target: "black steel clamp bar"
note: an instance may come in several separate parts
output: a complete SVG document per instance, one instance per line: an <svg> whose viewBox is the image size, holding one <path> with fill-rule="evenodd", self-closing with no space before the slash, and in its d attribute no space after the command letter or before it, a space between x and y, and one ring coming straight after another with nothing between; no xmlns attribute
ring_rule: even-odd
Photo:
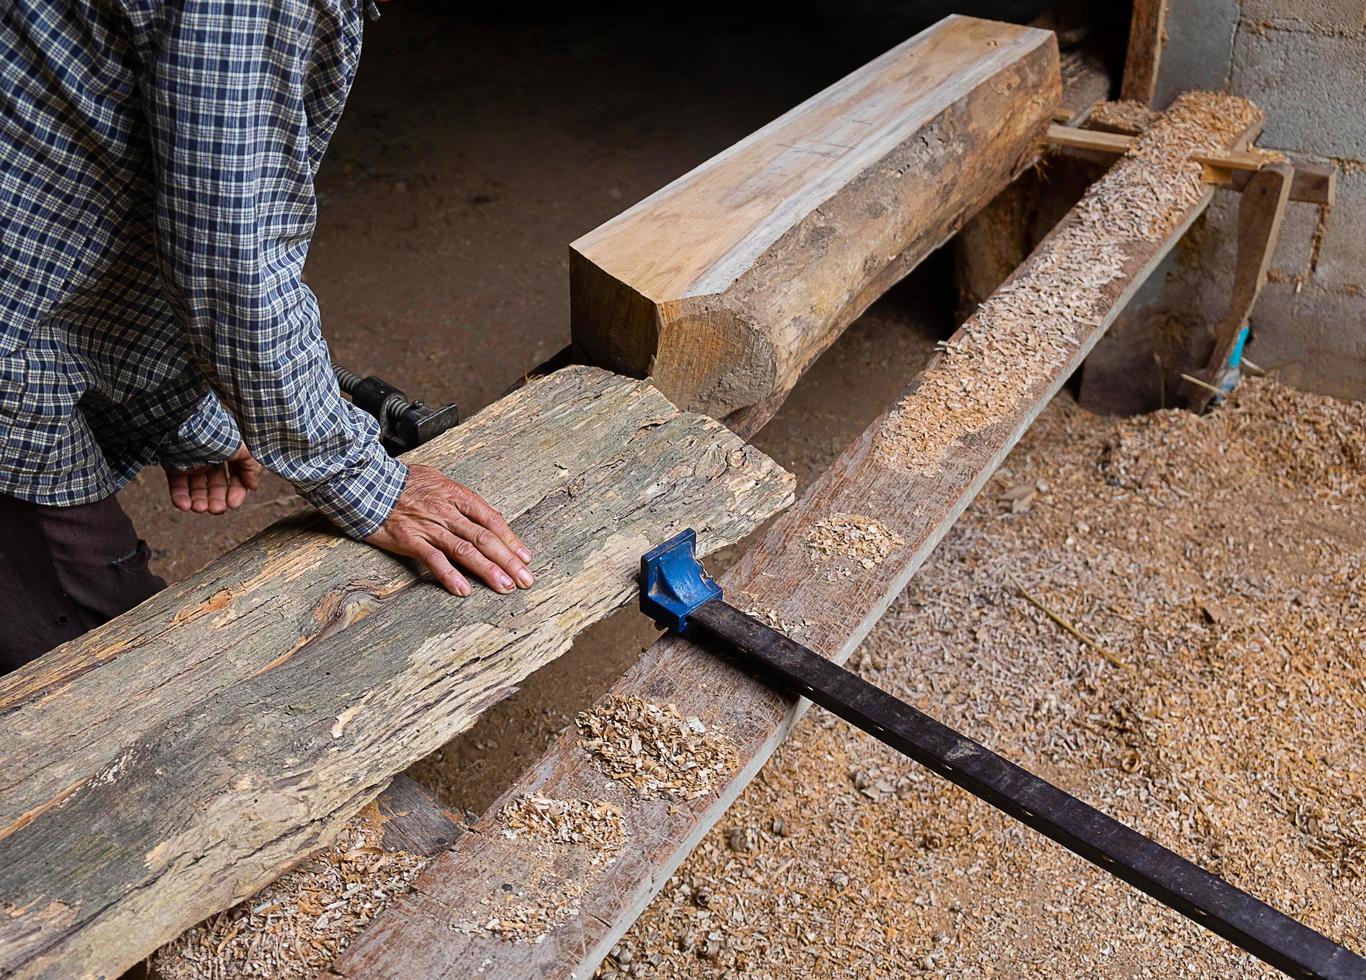
<svg viewBox="0 0 1366 980"><path fill-rule="evenodd" d="M1366 960L1137 832L726 603L718 586L708 578L694 556L695 534L689 529L642 557L641 609L659 624L758 669L768 683L816 703L1063 846L1291 976L1359 980L1366 978Z"/></svg>

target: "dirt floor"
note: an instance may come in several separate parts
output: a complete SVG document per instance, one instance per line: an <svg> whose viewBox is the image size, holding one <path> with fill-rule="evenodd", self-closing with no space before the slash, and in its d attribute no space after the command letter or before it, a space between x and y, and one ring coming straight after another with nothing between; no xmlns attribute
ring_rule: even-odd
<svg viewBox="0 0 1366 980"><path fill-rule="evenodd" d="M865 676L1350 947L1366 951L1366 625L1366 408L1260 382L1210 418L1171 411L1127 420L1097 418L1062 396L1050 407L853 658ZM1277 976L1256 961L817 709L811 713L675 876L601 969L601 975L722 976Z"/></svg>

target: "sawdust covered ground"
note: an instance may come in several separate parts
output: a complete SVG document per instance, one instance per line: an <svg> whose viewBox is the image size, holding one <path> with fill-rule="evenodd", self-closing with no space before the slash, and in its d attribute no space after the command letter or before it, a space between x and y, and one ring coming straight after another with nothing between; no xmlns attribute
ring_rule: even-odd
<svg viewBox="0 0 1366 980"><path fill-rule="evenodd" d="M1366 408L1263 383L1246 384L1234 404L1207 418L1172 411L1126 420L1096 418L1060 398L1046 412L854 657L857 669L876 682L1359 952L1366 949L1366 604L1361 597L1366 539ZM599 972L676 976L1254 976L1273 975L1256 961L816 709L690 857Z"/></svg>

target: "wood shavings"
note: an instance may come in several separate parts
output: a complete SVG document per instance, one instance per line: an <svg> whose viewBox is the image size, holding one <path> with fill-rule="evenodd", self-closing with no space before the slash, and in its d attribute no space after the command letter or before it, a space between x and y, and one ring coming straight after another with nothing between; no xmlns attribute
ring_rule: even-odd
<svg viewBox="0 0 1366 980"><path fill-rule="evenodd" d="M1073 214L1037 247L1025 265L983 303L955 335L941 345L941 359L920 375L916 387L894 407L877 449L889 460L923 476L939 473L950 453L975 433L1015 417L1017 407L1066 364L1076 351L1073 337L1078 327L1100 323L1113 300L1103 288L1124 274L1130 243L1160 241L1172 232L1203 193L1202 166L1191 157L1225 147L1260 116L1255 106L1243 98L1191 91L1180 96L1160 121L1135 138L1127 155L1083 195Z"/></svg>
<svg viewBox="0 0 1366 980"><path fill-rule="evenodd" d="M506 805L502 812L502 833L510 839L528 839L532 844L575 845L589 848L594 854L591 864L608 863L621 847L624 831L620 809L605 801L559 800L532 794Z"/></svg>
<svg viewBox="0 0 1366 980"><path fill-rule="evenodd" d="M806 533L806 544L813 556L822 561L841 560L848 561L866 570L881 564L898 547L904 545L904 540L884 524L873 518L855 514L837 514L813 525ZM848 568L842 570L845 575L852 574Z"/></svg>
<svg viewBox="0 0 1366 980"><path fill-rule="evenodd" d="M736 769L738 762L732 742L721 731L709 730L697 717L683 718L673 704L659 705L634 696L609 695L589 711L581 712L575 721L581 734L580 745L593 756L604 772L646 798L694 799L713 792L717 782Z"/></svg>
<svg viewBox="0 0 1366 980"><path fill-rule="evenodd" d="M477 926L465 923L451 927L468 934L476 928L505 940L540 943L552 927L580 913L579 905L586 882L583 878L555 877L555 889L546 889L542 883L532 890L520 890L506 896L502 902L496 903L491 899L484 901L490 908L489 917Z"/></svg>
<svg viewBox="0 0 1366 980"><path fill-rule="evenodd" d="M1100 101L1093 106L1088 123L1094 128L1103 129L1130 134L1136 134L1151 125L1161 115L1146 105L1135 100Z"/></svg>
<svg viewBox="0 0 1366 980"><path fill-rule="evenodd" d="M324 971L352 938L399 894L407 890L428 860L409 852L386 850L382 847L382 823L373 804L340 832L335 842L240 905L207 919L155 953L150 964L158 980L227 980L231 978L314 978Z"/></svg>
<svg viewBox="0 0 1366 980"><path fill-rule="evenodd" d="M1094 417L1060 395L1037 421L997 474L1003 486L1048 484L1025 512L1008 515L985 493L964 514L860 648L861 669L869 679L1359 952L1366 949L1366 606L1366 405L1296 391L1268 381L1245 381L1226 404L1206 417L1175 411L1128 419ZM814 709L685 862L599 970L599 976L717 977L882 976L889 972L934 977L1111 976L1274 978L1271 969L825 713ZM1117 669L1021 596L1017 583L1125 663Z"/></svg>
<svg viewBox="0 0 1366 980"><path fill-rule="evenodd" d="M498 821L502 837L537 851L544 859L532 880L517 882L517 890L485 900L488 916L478 923L461 923L452 927L468 934L478 929L509 941L540 942L552 927L580 913L579 902L587 884L619 855L624 839L624 828L620 810L609 802L594 800L562 800L531 794L504 805ZM567 858L567 864L556 863L558 858Z"/></svg>

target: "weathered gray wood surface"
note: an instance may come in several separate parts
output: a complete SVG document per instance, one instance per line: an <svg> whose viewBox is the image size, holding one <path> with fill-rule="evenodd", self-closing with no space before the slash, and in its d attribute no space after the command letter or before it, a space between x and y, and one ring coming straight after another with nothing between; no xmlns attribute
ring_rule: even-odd
<svg viewBox="0 0 1366 980"><path fill-rule="evenodd" d="M868 305L946 239L1036 158L1042 135L1060 96L1058 53L1052 32L954 15L898 46L571 245L571 304L574 341L590 362L638 377L649 375L676 404L723 419L743 435L754 432L770 417L806 368Z"/></svg>
<svg viewBox="0 0 1366 980"><path fill-rule="evenodd" d="M115 975L193 923L244 898L323 842L409 764L444 744L537 667L563 653L578 631L631 599L639 553L682 526L697 526L709 549L736 540L791 499L791 478L711 419L680 412L650 385L589 368L571 368L528 386L412 455L481 490L509 518L535 554L536 587L504 598L482 589L466 600L450 596L406 564L305 520L275 526L193 576L104 627L63 646L0 683L0 974L58 977Z"/></svg>
<svg viewBox="0 0 1366 980"><path fill-rule="evenodd" d="M604 774L580 747L576 731L568 730L449 851L437 858L410 892L369 925L334 966L335 975L348 978L587 976L784 738L805 703L779 696L728 663L677 638L665 637L614 686L613 693L678 705L679 710L731 735L743 764L717 794L690 801L642 801ZM929 365L882 418L877 419L721 579L729 600L772 621L838 663L848 657L1141 284L1206 206L1213 192L1203 187L1155 239L1128 234L1133 223L1118 223L1107 233L1094 216L1094 200L1083 199L996 295L1038 298L1022 307L1023 324L1040 335L1037 346L1012 347L1008 363L1031 367L1028 383L1004 386L985 371L963 401L996 405L999 420L974 428L944 403L942 380L956 377L952 355ZM604 799L622 807L626 839L615 859L574 898L580 911L552 928L539 943L509 942L480 928L512 888L524 904L551 900L571 857L550 862L501 834L500 813L507 802L532 793L563 799ZM810 535L823 521L841 514L875 519L900 542L873 567L812 551ZM1078 228L1102 234L1095 256L1111 248L1119 262L1111 278L1085 285L1056 279L1059 268L1087 277L1088 245L1061 244ZM1092 192L1121 200L1142 192L1157 176L1131 172L1138 163L1128 159L1114 167ZM954 338L998 336L979 311ZM1059 308L1058 298L1070 294L1077 301ZM956 436L944 442L942 424Z"/></svg>
<svg viewBox="0 0 1366 980"><path fill-rule="evenodd" d="M450 846L465 830L465 816L444 806L423 786L404 773L395 776L375 800L383 826L382 844L386 849L407 852L428 857Z"/></svg>

